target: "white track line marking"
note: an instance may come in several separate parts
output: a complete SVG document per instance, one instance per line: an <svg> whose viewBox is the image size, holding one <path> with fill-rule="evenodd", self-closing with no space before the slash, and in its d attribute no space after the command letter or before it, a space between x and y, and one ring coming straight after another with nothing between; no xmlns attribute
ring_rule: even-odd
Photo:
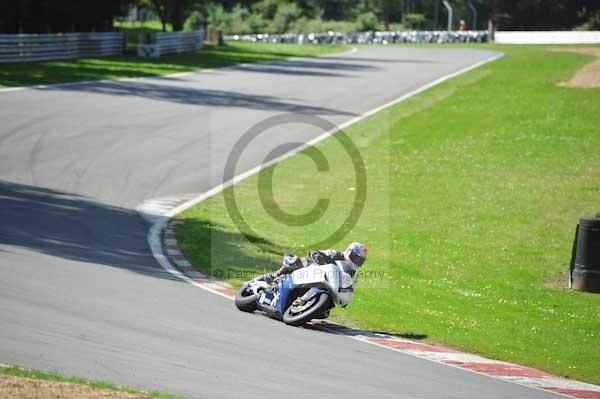
<svg viewBox="0 0 600 399"><path fill-rule="evenodd" d="M584 390L600 392L600 387L598 386L579 381L557 378L552 378L542 377L538 378L517 376L503 376L502 378L509 381L530 386L535 386L541 388L553 388L577 390Z"/></svg>

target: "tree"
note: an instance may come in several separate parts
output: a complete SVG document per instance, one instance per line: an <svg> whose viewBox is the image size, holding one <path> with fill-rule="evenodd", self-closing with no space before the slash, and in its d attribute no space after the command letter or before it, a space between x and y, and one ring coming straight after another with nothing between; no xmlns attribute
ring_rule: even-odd
<svg viewBox="0 0 600 399"><path fill-rule="evenodd" d="M372 11L376 13L379 17L383 24L385 30L389 30L390 22L395 20L399 20L403 13L406 8L407 0L373 0L365 3L366 11Z"/></svg>
<svg viewBox="0 0 600 399"><path fill-rule="evenodd" d="M114 17L126 14L128 1L124 0L88 0L84 2L76 0L55 0L51 1L31 0L0 1L0 32L7 33L55 33L64 32L111 31L113 27Z"/></svg>
<svg viewBox="0 0 600 399"><path fill-rule="evenodd" d="M368 11L359 15L356 20L356 29L359 31L370 31L377 30L379 25L379 21L376 15L372 11Z"/></svg>
<svg viewBox="0 0 600 399"><path fill-rule="evenodd" d="M580 26L593 19L594 14L600 11L600 2L596 0L486 0L481 2L482 7L486 9L491 19L498 21L499 28L505 30L560 30L571 29Z"/></svg>
<svg viewBox="0 0 600 399"><path fill-rule="evenodd" d="M172 0L172 23L173 31L183 31L183 26L185 19L184 12L185 0Z"/></svg>
<svg viewBox="0 0 600 399"><path fill-rule="evenodd" d="M275 15L271 23L270 30L274 33L284 33L288 31L291 25L295 21L300 18L302 13L300 8L294 3L280 3L277 8Z"/></svg>

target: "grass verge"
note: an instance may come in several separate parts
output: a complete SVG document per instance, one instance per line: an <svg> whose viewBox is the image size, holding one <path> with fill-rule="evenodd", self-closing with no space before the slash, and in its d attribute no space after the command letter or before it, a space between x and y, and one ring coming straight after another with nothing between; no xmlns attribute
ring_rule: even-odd
<svg viewBox="0 0 600 399"><path fill-rule="evenodd" d="M600 296L564 290L575 225L579 216L598 213L600 188L600 90L562 88L556 84L567 80L592 57L582 55L550 52L539 46L481 46L506 52L507 57L442 84L348 128L346 132L360 150L367 169L368 192L361 219L343 241L327 243L341 248L350 240L362 240L370 247L370 259L363 271L368 272L357 290L354 303L346 310L337 310L333 317L348 324L394 334L424 336L428 340L490 357L535 367L568 377L600 384ZM307 252L306 244L332 230L347 214L352 195L339 195L354 190L355 180L346 155L335 140L327 140L316 146L335 167L326 173L319 172L307 156L295 156L274 167L273 190L277 204L288 212L300 214L310 210L318 198L336 198L319 221L299 229L278 223L269 215L257 195L259 188L257 175L234 187L241 213L254 232L241 234L225 208L223 195L218 195L179 215L187 222L177 230L178 243L187 257L204 272L219 276L237 285L254 272L276 267L284 250Z"/></svg>
<svg viewBox="0 0 600 399"><path fill-rule="evenodd" d="M0 376L10 376L19 378L19 390L12 393L22 393L23 395L17 397L48 397L48 396L65 398L76 397L89 397L97 394L97 397L108 398L112 397L109 392L124 393L132 395L132 396L125 395L125 397L165 399L179 399L182 397L156 391L147 392L128 387L124 387L103 381L92 381L74 377L68 377L60 375L56 373L25 369L17 366L11 366L7 367L0 367ZM68 383L66 384L54 384L43 387L37 387L30 383L26 379L48 381L55 383ZM94 391L87 391L83 392L78 390L76 386L84 386L92 389ZM51 389L53 395L50 395L50 391L46 392L40 391L40 389ZM0 397L3 397L2 392L0 392Z"/></svg>
<svg viewBox="0 0 600 399"><path fill-rule="evenodd" d="M233 42L224 46L218 47L207 47L199 51L177 55L169 55L156 59L141 58L131 55L29 63L10 63L0 64L0 87L27 86L93 80L127 78L145 76L157 76L175 73L192 71L201 69L223 67L243 63L273 61L293 57L309 57L347 50L348 46L315 45L311 46L284 45Z"/></svg>

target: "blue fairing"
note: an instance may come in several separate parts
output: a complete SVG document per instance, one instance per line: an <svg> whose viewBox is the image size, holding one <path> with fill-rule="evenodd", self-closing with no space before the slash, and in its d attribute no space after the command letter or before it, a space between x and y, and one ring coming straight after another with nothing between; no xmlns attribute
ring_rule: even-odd
<svg viewBox="0 0 600 399"><path fill-rule="evenodd" d="M287 275L277 281L273 290L263 292L263 294L257 298L258 307L269 313L282 316L290 302L296 298L290 298L290 294L299 286L295 285L291 276L292 275ZM309 300L320 293L324 293L327 291L314 286L304 298L305 300Z"/></svg>
<svg viewBox="0 0 600 399"><path fill-rule="evenodd" d="M297 286L293 282L291 275L286 275L286 278L280 279L278 283L276 288L280 295L280 299L276 305L276 309L280 314L284 313L286 306L288 302L289 296L292 291Z"/></svg>

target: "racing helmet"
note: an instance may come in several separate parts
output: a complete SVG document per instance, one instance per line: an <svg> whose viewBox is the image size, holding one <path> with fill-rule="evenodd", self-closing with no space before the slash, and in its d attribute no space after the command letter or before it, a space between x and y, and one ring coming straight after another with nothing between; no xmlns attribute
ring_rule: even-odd
<svg viewBox="0 0 600 399"><path fill-rule="evenodd" d="M357 269L363 265L367 258L368 253L367 248L364 244L357 242L352 242L347 248L344 252L344 257L347 262L355 269Z"/></svg>

